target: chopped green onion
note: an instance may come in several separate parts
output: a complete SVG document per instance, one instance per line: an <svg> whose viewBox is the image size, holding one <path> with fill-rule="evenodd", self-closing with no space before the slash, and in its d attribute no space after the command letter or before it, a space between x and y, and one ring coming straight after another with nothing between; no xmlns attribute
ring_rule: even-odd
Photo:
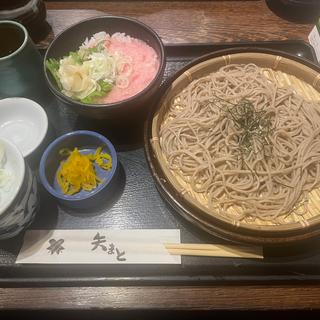
<svg viewBox="0 0 320 320"><path fill-rule="evenodd" d="M59 77L58 72L60 65L59 61L53 58L46 60L45 64L47 69L48 69L54 78L60 90L62 89L62 86Z"/></svg>
<svg viewBox="0 0 320 320"><path fill-rule="evenodd" d="M113 86L112 84L99 80L101 81L98 81L99 86L99 90L97 90L93 92L86 97L80 100L80 102L87 104L91 104L95 102L96 99L104 96L112 90Z"/></svg>

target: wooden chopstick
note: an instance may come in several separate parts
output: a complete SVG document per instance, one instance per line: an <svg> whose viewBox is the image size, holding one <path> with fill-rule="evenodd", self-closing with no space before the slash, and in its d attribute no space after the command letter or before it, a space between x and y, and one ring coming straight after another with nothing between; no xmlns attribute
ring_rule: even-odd
<svg viewBox="0 0 320 320"><path fill-rule="evenodd" d="M165 244L165 247L170 254L175 255L203 256L218 257L227 257L250 258L254 258L263 259L263 251L262 247L230 245L198 244L185 243L177 244L171 243L173 244Z"/></svg>

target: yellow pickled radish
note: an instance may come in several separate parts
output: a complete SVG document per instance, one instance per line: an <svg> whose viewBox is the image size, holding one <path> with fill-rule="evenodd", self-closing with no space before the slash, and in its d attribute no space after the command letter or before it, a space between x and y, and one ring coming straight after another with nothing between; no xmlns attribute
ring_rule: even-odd
<svg viewBox="0 0 320 320"><path fill-rule="evenodd" d="M103 180L97 176L94 166L94 162L101 168L105 170L110 170L112 167L112 159L110 155L106 153L102 152L102 147L98 147L94 154L81 154L77 147L72 151L64 149L60 150L60 154L64 155L69 154L67 159L61 163L60 168L57 173L57 182L62 192L67 195L73 195L81 190L90 191L96 188Z"/></svg>

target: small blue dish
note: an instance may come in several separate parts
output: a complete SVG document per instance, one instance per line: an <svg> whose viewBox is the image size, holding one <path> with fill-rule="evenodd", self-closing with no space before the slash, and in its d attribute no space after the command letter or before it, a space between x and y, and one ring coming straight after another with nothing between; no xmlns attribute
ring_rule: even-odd
<svg viewBox="0 0 320 320"><path fill-rule="evenodd" d="M110 141L102 135L92 131L81 130L65 134L53 141L47 148L41 158L39 172L41 182L47 191L53 196L62 204L71 208L84 210L99 206L102 203L106 201L109 192L117 172L118 164L116 151ZM66 160L66 157L60 154L60 150L65 149L72 150L77 147L81 154L94 153L96 149L101 146L103 147L103 152L110 154L112 161L112 168L109 170L104 170L97 166L95 168L97 174L103 181L94 190L88 191L83 190L73 195L65 195L60 189L56 180L56 174L60 166L62 160Z"/></svg>

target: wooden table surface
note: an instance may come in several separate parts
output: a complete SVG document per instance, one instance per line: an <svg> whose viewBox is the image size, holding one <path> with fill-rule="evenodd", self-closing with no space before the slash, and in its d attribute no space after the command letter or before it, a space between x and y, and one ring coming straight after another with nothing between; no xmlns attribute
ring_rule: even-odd
<svg viewBox="0 0 320 320"><path fill-rule="evenodd" d="M271 285L241 285L224 286L220 285L210 286L186 286L104 287L61 287L39 288L0 288L0 309L21 309L44 310L55 309L80 310L84 309L115 310L152 309L183 310L231 310L235 309L248 310L313 309L320 309L320 284ZM54 31L38 46L45 47L56 34L67 26L82 19L101 14L123 15L137 18L150 26L157 31L165 43L206 42L226 42L246 40L274 40L301 39L307 41L307 36L313 26L288 22L278 17L269 10L264 1L197 1L189 2L173 1L157 2L149 1L73 2L47 2L47 20Z"/></svg>
<svg viewBox="0 0 320 320"><path fill-rule="evenodd" d="M252 1L221 1L163 1L159 2L147 1L118 1L96 2L92 1L84 2L47 2L48 20L55 32L59 32L67 25L97 13L87 10L98 10L102 14L123 15L136 18L149 25L159 34L165 43L208 42L226 42L246 40L274 40L301 39L307 41L307 36L313 26L288 22L275 15L267 6L264 0ZM72 10L75 9L80 10L70 18L64 10Z"/></svg>

